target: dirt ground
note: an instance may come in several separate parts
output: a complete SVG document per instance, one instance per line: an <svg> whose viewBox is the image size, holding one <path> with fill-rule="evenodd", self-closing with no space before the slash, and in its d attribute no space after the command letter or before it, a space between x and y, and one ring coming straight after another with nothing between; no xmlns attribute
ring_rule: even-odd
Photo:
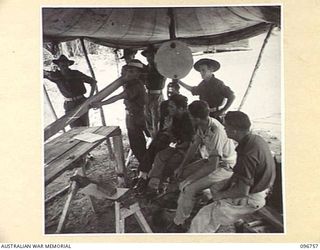
<svg viewBox="0 0 320 250"><path fill-rule="evenodd" d="M68 234L89 233L115 233L115 222L114 205L112 201L106 200L98 200L94 198L93 201L95 207L96 213L94 213L90 202L82 192L77 192L70 205L70 210L65 228L62 233ZM142 196L138 196L133 192L129 191L130 193L126 195L125 206L138 202L146 219L154 233L164 233L167 225L174 215L174 211L168 210L159 211L159 207L157 202L153 202ZM115 161L110 160L106 144L102 144L91 152L93 158L89 160L89 163L86 171L87 177L94 177L101 176L104 181L116 184ZM59 219L66 201L68 194L64 194L57 197L45 205L45 234L54 234L57 228ZM69 184L71 175L73 175L76 169L65 172L65 173L47 186L45 190L45 197L46 199ZM255 130L255 133L259 134L266 139L269 144L272 151L277 155L281 155L281 144L279 138L271 134L269 130ZM126 233L143 233L133 215L126 219L125 227ZM137 162L132 156L128 169L129 181L134 177L137 166ZM219 233L234 233L235 229L233 225L220 227ZM125 134L124 139L124 145L126 154L128 154L129 147L127 138ZM159 220L154 221L154 217Z"/></svg>
<svg viewBox="0 0 320 250"><path fill-rule="evenodd" d="M276 56L268 56L278 50L272 47L266 53L264 65L260 70L260 78L256 79L257 83L243 110L252 117L254 131L266 139L275 155L281 157L280 89L280 85L277 77L279 69ZM115 221L113 202L105 200L95 200L96 214L92 210L89 200L79 191L75 196L71 204L67 222L63 233L75 234L80 233L115 233ZM259 49L255 49L248 53L220 54L213 55L224 64L224 70L219 71L217 76L230 85L238 97L233 107L238 106L251 74L249 69L255 62ZM110 159L106 145L102 144L91 152L93 158L89 162L86 172L89 177L102 176L103 181L116 183L115 162ZM115 62L113 54L102 51L97 55L90 55L99 85L99 91L117 78L121 67ZM128 194L128 203L138 201L146 218L154 233L164 232L165 223L173 217L174 212L166 211L165 216L157 211L157 206L143 197L137 197L133 194ZM55 233L64 205L68 195L64 194L45 204L45 220L44 225L46 235ZM124 111L123 102L118 102L103 108L109 125L117 125L125 132ZM63 105L63 98L54 83L44 79L44 85L47 90L56 113L59 118L64 114ZM69 184L69 179L74 174L75 169L66 172L45 188L45 195L46 199ZM140 233L141 229L133 216L126 219L126 233ZM44 97L44 127L56 120L48 106L48 100ZM73 67L90 76L87 65L83 57L72 58L76 62ZM188 83L194 85L201 81L198 72L192 70L184 80ZM90 110L90 126L101 126L99 111ZM129 180L134 176L134 171L137 166L137 161L133 158L128 168ZM235 233L234 225L230 225L222 228L218 231L224 233ZM190 103L196 98L182 88L181 93L187 96ZM128 153L129 147L126 135L123 136L126 154ZM242 74L231 74L228 72L239 72L235 70L239 70ZM239 58L239 63L234 64L234 58ZM138 55L139 60L146 60L142 56ZM46 66L46 70L52 70L51 66ZM152 213L159 220L153 220ZM271 117L259 117L271 114ZM279 44L274 40L275 45Z"/></svg>

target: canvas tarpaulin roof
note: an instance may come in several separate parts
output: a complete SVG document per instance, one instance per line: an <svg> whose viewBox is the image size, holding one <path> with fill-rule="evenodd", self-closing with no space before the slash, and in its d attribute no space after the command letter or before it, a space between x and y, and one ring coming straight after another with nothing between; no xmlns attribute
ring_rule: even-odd
<svg viewBox="0 0 320 250"><path fill-rule="evenodd" d="M130 47L143 48L150 44L158 44L170 40L174 30L174 36L191 46L223 44L255 36L267 31L271 23L280 26L280 6L253 6L237 7L233 6L231 7L185 7L163 8L42 8L43 26L43 41L46 43L57 43L82 37L90 40L96 43L116 48L126 48Z"/></svg>

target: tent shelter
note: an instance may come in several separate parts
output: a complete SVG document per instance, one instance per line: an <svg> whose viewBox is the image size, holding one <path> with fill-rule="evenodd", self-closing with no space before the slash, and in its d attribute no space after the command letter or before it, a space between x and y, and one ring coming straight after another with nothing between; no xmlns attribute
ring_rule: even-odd
<svg viewBox="0 0 320 250"><path fill-rule="evenodd" d="M223 45L256 36L271 30L275 26L280 26L280 16L281 18L280 6L253 6L237 7L233 6L231 7L183 7L161 8L43 8L42 12L43 22L43 41L45 46L53 51L58 43L80 38L82 41L85 39L93 42L115 48L132 48L143 49L152 44L156 46L160 46L164 42L172 39L176 39L184 42L195 51L202 46L216 46ZM66 126L73 120L62 118L45 128L45 140ZM110 85L112 92L108 91L101 93L99 98L104 97L112 93L116 89ZM83 112L89 107L84 107ZM93 77L95 73L91 70Z"/></svg>
<svg viewBox="0 0 320 250"><path fill-rule="evenodd" d="M280 27L281 19L281 11L280 6L222 6L220 7L201 7L137 8L42 8L42 14L43 42L45 47L53 52L57 50L57 45L62 42L80 39L92 76L94 77L94 73L87 55L84 40L117 49L131 48L144 49L151 44L158 47L166 41L175 40L181 41L188 45L193 52L207 50L211 52L224 51L231 51L235 48L246 47L246 39L265 33L267 34L249 83L248 91L252 85L255 73L259 66L262 53L273 28ZM69 124L75 116L80 115L88 110L91 102L101 100L112 94L120 85L116 79L115 81L88 100L79 108L69 115L64 115L45 128L44 139L48 139ZM102 112L103 123L105 123Z"/></svg>
<svg viewBox="0 0 320 250"><path fill-rule="evenodd" d="M280 6L261 6L251 7L247 7L184 7L162 8L43 8L42 14L43 18L43 38L44 42L55 43L66 41L82 37L102 45L117 48L127 48L131 47L140 48L145 47L150 44L160 44L171 39L176 38L186 43L191 46L223 44L248 38L266 32L269 28L269 24L280 26Z"/></svg>

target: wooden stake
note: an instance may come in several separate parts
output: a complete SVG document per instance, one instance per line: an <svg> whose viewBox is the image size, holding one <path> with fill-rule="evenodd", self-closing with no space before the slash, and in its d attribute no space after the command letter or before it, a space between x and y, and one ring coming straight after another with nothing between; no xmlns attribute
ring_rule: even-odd
<svg viewBox="0 0 320 250"><path fill-rule="evenodd" d="M85 46L84 39L82 38L80 38L80 40L83 52L86 59L86 61L88 65L92 78L96 80L95 74L88 55L87 50ZM106 141L107 146L108 150L111 160L114 160L114 156L115 157L113 153L111 143L109 138L107 138ZM102 125L105 126L106 126L106 122L104 114L103 109L102 107L99 108L101 119ZM96 85L96 91L94 92L98 93L99 89L98 90L98 85Z"/></svg>
<svg viewBox="0 0 320 250"><path fill-rule="evenodd" d="M71 202L74 196L77 192L79 188L77 182L73 181L71 184L71 190L68 196L67 200L63 209L62 214L60 218L59 223L57 228L56 233L61 233L65 225L67 217L68 217L69 209Z"/></svg>
<svg viewBox="0 0 320 250"><path fill-rule="evenodd" d="M143 231L143 232L148 233L152 233L152 231L150 227L142 213L141 210L138 210L138 212L137 210L135 214L134 212L134 215L139 224Z"/></svg>
<svg viewBox="0 0 320 250"><path fill-rule="evenodd" d="M252 86L254 77L255 77L257 71L260 66L260 62L266 45L268 41L274 27L274 26L275 25L271 24L268 32L265 38L259 54L255 67L251 76L251 78L249 82L248 86L240 104L238 110L240 111L245 102L249 92Z"/></svg>
<svg viewBox="0 0 320 250"><path fill-rule="evenodd" d="M125 187L127 183L127 175L126 168L124 160L124 152L122 138L121 132L120 135L113 136L113 142L115 150L115 157L117 162L116 171L117 174L119 178L118 179L119 182L119 179L123 178ZM121 184L120 182L119 184ZM121 180L120 181L121 183Z"/></svg>
<svg viewBox="0 0 320 250"><path fill-rule="evenodd" d="M57 121L58 117L54 109L53 105L51 101L48 93L44 85L43 86L45 95L47 100L49 104L50 109L54 116ZM63 128L64 133L65 132L65 128Z"/></svg>
<svg viewBox="0 0 320 250"><path fill-rule="evenodd" d="M48 203L54 199L58 196L59 196L67 192L69 189L71 185L69 185L65 187L51 196L45 200L45 203Z"/></svg>

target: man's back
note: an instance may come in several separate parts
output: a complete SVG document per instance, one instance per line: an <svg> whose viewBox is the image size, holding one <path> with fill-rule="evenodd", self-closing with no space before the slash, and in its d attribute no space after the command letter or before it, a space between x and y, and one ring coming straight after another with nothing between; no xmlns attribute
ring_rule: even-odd
<svg viewBox="0 0 320 250"><path fill-rule="evenodd" d="M237 162L234 168L234 172L241 176L244 181L250 186L250 193L257 193L262 191L272 186L275 178L275 163L268 145L263 138L258 135L249 134L241 140L236 150L238 154Z"/></svg>

